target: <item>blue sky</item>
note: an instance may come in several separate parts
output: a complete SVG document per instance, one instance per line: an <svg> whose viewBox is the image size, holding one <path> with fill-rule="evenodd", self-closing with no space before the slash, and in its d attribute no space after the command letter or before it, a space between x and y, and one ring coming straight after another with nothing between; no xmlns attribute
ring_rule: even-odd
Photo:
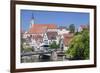
<svg viewBox="0 0 100 73"><path fill-rule="evenodd" d="M62 12L48 11L44 11L30 10L21 10L21 26L22 30L27 31L30 25L30 22L32 18L32 16L34 16L35 24L56 24L58 26L66 26L67 27L71 24L75 24L75 26L77 29L80 25L89 24L89 18L90 20L89 15L89 13L84 13L80 12L82 13L78 12Z"/></svg>

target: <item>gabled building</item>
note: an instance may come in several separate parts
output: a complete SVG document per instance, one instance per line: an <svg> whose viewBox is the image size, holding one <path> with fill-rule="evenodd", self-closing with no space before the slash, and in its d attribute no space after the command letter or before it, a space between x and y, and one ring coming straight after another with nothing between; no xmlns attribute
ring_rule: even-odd
<svg viewBox="0 0 100 73"><path fill-rule="evenodd" d="M85 29L89 29L89 25L80 25L79 29L77 30L80 32L84 30Z"/></svg>
<svg viewBox="0 0 100 73"><path fill-rule="evenodd" d="M63 34L63 36L64 40L63 38L64 42L63 40L64 46L64 50L67 50L69 45L71 41L74 36L74 34L72 33L68 33L70 34Z"/></svg>
<svg viewBox="0 0 100 73"><path fill-rule="evenodd" d="M47 35L49 44L50 44L55 41L57 44L58 42L57 38L58 36L58 32L54 31L49 32L51 31L47 32Z"/></svg>
<svg viewBox="0 0 100 73"><path fill-rule="evenodd" d="M32 40L28 43L30 43L30 46L34 46L35 48L39 48L43 45L49 45L50 43L51 42L56 40L57 30L57 26L54 24L33 24L29 29L27 32L26 31L24 35L26 39L29 38Z"/></svg>

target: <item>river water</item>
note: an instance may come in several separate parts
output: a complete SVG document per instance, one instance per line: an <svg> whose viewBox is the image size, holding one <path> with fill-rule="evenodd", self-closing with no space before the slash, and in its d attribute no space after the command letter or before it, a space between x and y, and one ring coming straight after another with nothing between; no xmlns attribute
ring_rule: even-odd
<svg viewBox="0 0 100 73"><path fill-rule="evenodd" d="M55 58L53 54L54 59L50 56L45 55L41 56L37 55L33 55L31 56L25 56L21 57L21 63L25 63L34 62L43 62L56 61L63 61L68 60L64 57L66 56L56 56Z"/></svg>

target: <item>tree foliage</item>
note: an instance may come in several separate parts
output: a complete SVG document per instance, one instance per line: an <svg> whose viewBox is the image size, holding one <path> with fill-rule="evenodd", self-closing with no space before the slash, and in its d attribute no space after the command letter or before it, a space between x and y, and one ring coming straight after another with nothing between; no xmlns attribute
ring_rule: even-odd
<svg viewBox="0 0 100 73"><path fill-rule="evenodd" d="M83 31L74 36L74 37L71 42L67 51L66 50L66 55L70 56L72 59L89 59L89 31L87 30L83 30Z"/></svg>
<svg viewBox="0 0 100 73"><path fill-rule="evenodd" d="M74 33L75 31L75 25L74 24L70 24L69 27L70 33Z"/></svg>
<svg viewBox="0 0 100 73"><path fill-rule="evenodd" d="M55 49L59 48L59 44L57 44L54 40L49 46L51 49Z"/></svg>

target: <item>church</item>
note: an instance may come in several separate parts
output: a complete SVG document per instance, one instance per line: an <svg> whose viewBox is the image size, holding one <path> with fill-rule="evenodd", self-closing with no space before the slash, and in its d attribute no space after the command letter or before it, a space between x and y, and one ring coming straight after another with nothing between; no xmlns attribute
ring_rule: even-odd
<svg viewBox="0 0 100 73"><path fill-rule="evenodd" d="M23 38L26 39L28 44L33 47L39 49L37 48L41 49L39 48L44 45L48 45L52 43L54 40L58 45L59 41L57 37L58 37L58 31L57 33L58 29L57 31L57 25L53 24L35 24L34 22L34 18L32 18L29 29L28 28L28 32L27 30L23 35Z"/></svg>
<svg viewBox="0 0 100 73"><path fill-rule="evenodd" d="M72 39L73 35L71 34L69 34L69 30L67 30L64 28L57 28L59 27L55 24L35 24L35 22L34 18L32 18L30 24L29 28L25 33L24 31L22 38L23 36L23 40L24 39L27 41L23 43L26 44L27 44L31 47L34 47L35 49L35 51L41 50L43 48L41 47L45 45L49 45L52 44L55 40L56 44L60 44L60 47L61 45L64 49L65 51L68 45L70 40Z"/></svg>

